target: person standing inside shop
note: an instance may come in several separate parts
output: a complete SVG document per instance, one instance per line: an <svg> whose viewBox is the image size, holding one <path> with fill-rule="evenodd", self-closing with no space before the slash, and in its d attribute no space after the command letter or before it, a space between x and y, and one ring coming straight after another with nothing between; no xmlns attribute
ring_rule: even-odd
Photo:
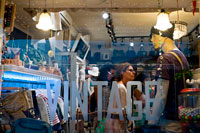
<svg viewBox="0 0 200 133"><path fill-rule="evenodd" d="M95 107L96 103L95 100L94 85L93 86L92 81L96 81L99 74L99 68L97 67L92 67L92 69L90 70L88 70L88 75L86 76L90 83L90 88L88 88L89 96L89 100L88 98L89 102L89 108L90 112L93 112L95 110L96 106Z"/></svg>
<svg viewBox="0 0 200 133"><path fill-rule="evenodd" d="M112 83L115 70L114 67L114 65L105 65L100 69L99 74L98 78L97 76L97 81L108 81L108 85L107 86L103 86L102 89L102 104L103 110L107 110L107 106L108 106L109 99L111 88ZM98 90L97 86L94 86L94 93L91 95L90 100L91 105L92 103L92 107L90 111L93 112L97 110L97 102Z"/></svg>
<svg viewBox="0 0 200 133"><path fill-rule="evenodd" d="M124 108L125 108L127 104L127 99L126 101L127 95L127 90L126 86L128 81L133 81L135 79L136 73L131 64L129 63L123 63L118 65L117 64L115 71L115 78L118 84L118 88L120 97L120 101L123 109ZM107 120L105 126L105 132L122 132L123 129L124 133L126 128L125 122L120 120L117 118L112 118L111 116L111 119ZM115 98L114 97L113 106L115 108L117 108L117 102ZM132 122L128 122L128 128L131 127ZM133 129L127 129L131 131Z"/></svg>
<svg viewBox="0 0 200 133"><path fill-rule="evenodd" d="M162 81L161 83L161 87L157 89L156 99L157 99L155 103L154 101L152 115L155 116L159 116L159 117L163 114L164 119L173 120L178 120L178 96L180 92L184 87L184 82L183 78L179 79L175 79L176 72L177 73L181 73L183 69L188 71L189 67L189 64L186 58L182 52L175 45L173 40L174 26L171 26L173 27L165 31L161 31L153 27L152 26L151 33L151 40L153 43L155 50L159 50L160 48L160 54L159 58L157 60L156 79L160 79ZM151 124L158 124L159 120L152 120L147 123ZM162 50L164 54L161 55Z"/></svg>

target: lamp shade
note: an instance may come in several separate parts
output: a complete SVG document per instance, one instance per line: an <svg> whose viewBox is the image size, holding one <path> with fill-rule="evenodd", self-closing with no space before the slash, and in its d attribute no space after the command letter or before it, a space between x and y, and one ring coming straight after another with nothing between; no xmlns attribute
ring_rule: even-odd
<svg viewBox="0 0 200 133"><path fill-rule="evenodd" d="M46 11L45 11L40 14L38 25L37 23L36 27L39 29L41 29L45 31L49 30L53 27L52 26L51 18L48 12Z"/></svg>
<svg viewBox="0 0 200 133"><path fill-rule="evenodd" d="M172 25L169 20L169 15L163 11L162 11L158 14L157 18L157 22L155 26L153 27L159 30L164 31L172 27Z"/></svg>

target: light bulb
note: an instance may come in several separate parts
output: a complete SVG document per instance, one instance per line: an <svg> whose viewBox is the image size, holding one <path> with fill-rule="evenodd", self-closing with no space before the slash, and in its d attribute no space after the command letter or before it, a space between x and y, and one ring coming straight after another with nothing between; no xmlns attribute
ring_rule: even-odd
<svg viewBox="0 0 200 133"><path fill-rule="evenodd" d="M105 19L107 19L109 16L110 15L106 12L102 14L102 17Z"/></svg>
<svg viewBox="0 0 200 133"><path fill-rule="evenodd" d="M46 31L52 28L51 18L49 14L49 13L44 11L44 12L40 14L39 21L37 25L35 26L39 29L43 29L42 30Z"/></svg>
<svg viewBox="0 0 200 133"><path fill-rule="evenodd" d="M134 46L134 42L130 42L130 46L133 47Z"/></svg>
<svg viewBox="0 0 200 133"><path fill-rule="evenodd" d="M172 27L172 25L169 20L169 15L163 11L160 13L159 14L157 17L157 22L155 26L153 27L159 30L164 31Z"/></svg>

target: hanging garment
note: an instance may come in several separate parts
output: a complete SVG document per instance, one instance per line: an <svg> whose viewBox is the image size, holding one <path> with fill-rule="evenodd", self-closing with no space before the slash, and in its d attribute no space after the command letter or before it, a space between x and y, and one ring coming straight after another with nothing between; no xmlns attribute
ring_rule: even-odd
<svg viewBox="0 0 200 133"><path fill-rule="evenodd" d="M38 96L37 95L37 100L39 109L41 114L41 120L46 122L49 123L50 123L49 118L50 118L49 115L48 108L46 103L43 99L42 97Z"/></svg>
<svg viewBox="0 0 200 133"><path fill-rule="evenodd" d="M42 98L46 104L46 109L48 113L48 117L50 121L49 108L48 99L46 96L45 96L41 94L38 94L38 96ZM54 124L52 125L58 124L56 123L60 123L60 121L57 114L56 112L55 119L54 118L53 122L51 121L49 122ZM40 111L41 113L41 110Z"/></svg>
<svg viewBox="0 0 200 133"><path fill-rule="evenodd" d="M62 97L58 97L58 106L59 104L61 111L63 117L64 115L64 101Z"/></svg>

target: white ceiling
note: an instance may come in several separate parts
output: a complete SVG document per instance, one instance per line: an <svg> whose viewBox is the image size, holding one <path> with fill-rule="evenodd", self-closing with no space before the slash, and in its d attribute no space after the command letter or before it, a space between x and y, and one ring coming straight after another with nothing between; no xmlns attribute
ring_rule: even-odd
<svg viewBox="0 0 200 133"><path fill-rule="evenodd" d="M156 22L156 18L158 7L158 0L46 0L46 7L50 10L55 10L59 11L64 9L68 11L73 20L73 24L80 33L87 34L91 35L91 41L105 41L109 39L105 25L105 20L100 15L105 11L110 11L111 15L113 21L114 29L116 36L146 36L150 34L150 29ZM43 38L49 35L49 32L44 32L36 29L35 27L36 23L31 18L30 14L23 10L23 8L37 8L41 9L45 8L45 0L12 0L17 6L16 19L15 25L19 28L25 32L27 32L32 35L33 38ZM180 20L188 23L188 32L192 30L199 22L199 16L198 12L193 16L191 11L192 9L192 0L178 0L179 4L179 9ZM170 13L170 20L174 21L177 20L177 0L160 0L160 6L168 11L174 11Z"/></svg>

